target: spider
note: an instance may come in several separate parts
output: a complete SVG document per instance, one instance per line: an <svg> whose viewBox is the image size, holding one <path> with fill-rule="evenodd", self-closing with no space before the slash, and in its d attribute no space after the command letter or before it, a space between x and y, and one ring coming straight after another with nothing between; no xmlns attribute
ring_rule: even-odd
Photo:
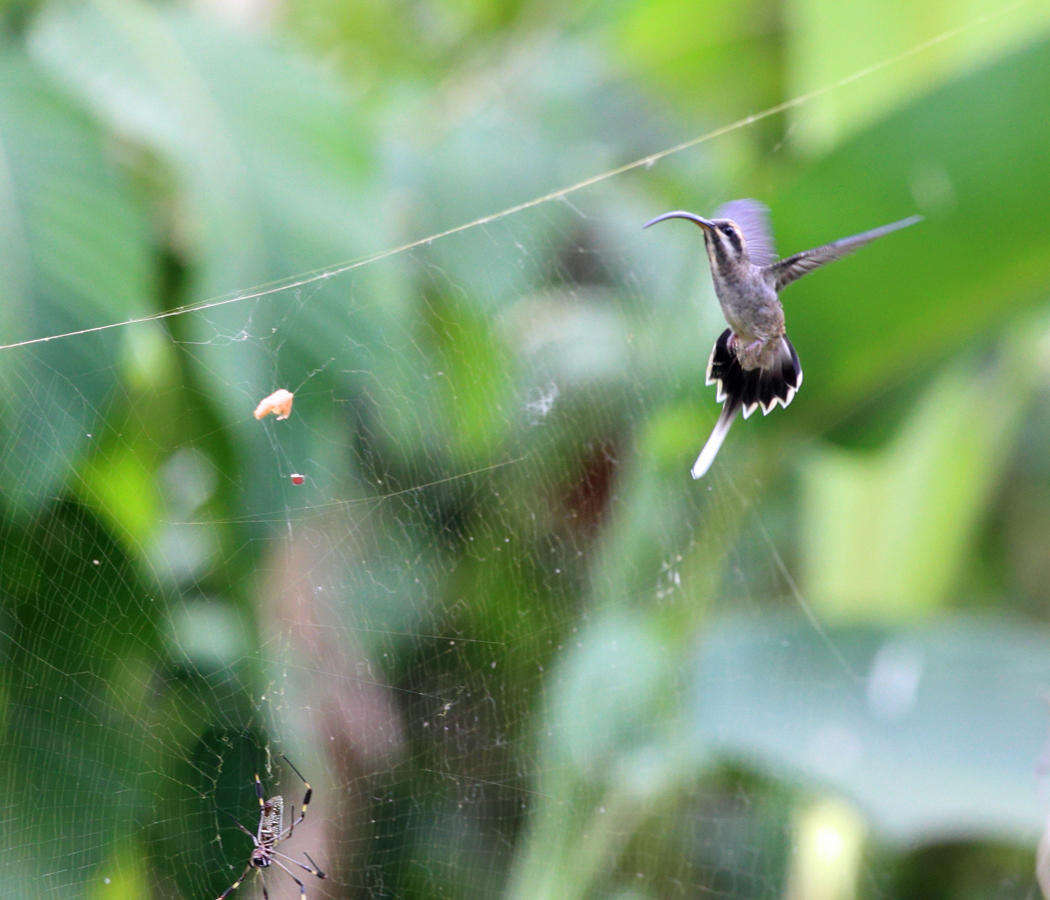
<svg viewBox="0 0 1050 900"><path fill-rule="evenodd" d="M245 869L233 884L222 893L217 900L222 900L239 887L252 868L258 871L264 898L268 898L265 882L262 878L262 870L272 865L278 866L299 885L301 899L306 897L305 885L280 859L299 867L321 879L326 878L325 874L304 850L304 855L309 862L309 866L275 849L276 845L291 837L295 826L304 821L312 793L312 788L296 767L287 757L282 755L283 759L303 782L306 789L299 815L296 820L294 803L291 807L291 823L287 828L283 827L284 800L280 795L265 799L259 774L254 774L254 784L260 808L260 817L257 833L253 834L235 818L228 813L240 830L252 839L254 846Z"/></svg>

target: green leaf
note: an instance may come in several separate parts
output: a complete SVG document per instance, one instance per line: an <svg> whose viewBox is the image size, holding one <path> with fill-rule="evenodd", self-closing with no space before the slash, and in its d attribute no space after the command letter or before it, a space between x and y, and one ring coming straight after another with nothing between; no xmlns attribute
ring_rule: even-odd
<svg viewBox="0 0 1050 900"><path fill-rule="evenodd" d="M852 408L891 386L929 370L931 363L1007 318L1045 299L1045 273L1050 266L1050 219L1045 214L1045 197L1050 191L1050 168L1043 163L1050 140L1050 118L1031 113L1050 106L1050 41L1045 38L933 91L838 146L832 154L807 168L795 184L773 203L779 249L786 254L920 211L928 217L919 225L890 236L788 288L783 296L789 330L806 372L806 384L791 409L796 420L818 417L825 424L829 411Z"/></svg>
<svg viewBox="0 0 1050 900"><path fill-rule="evenodd" d="M990 619L951 617L907 630L873 627L832 628L824 635L799 618L749 616L724 620L702 643L695 664L695 694L691 713L697 749L801 785L834 790L853 800L885 837L909 843L973 837L1032 840L1046 818L1037 789L1038 767L1046 744L1046 686L1050 681L1050 633Z"/></svg>
<svg viewBox="0 0 1050 900"><path fill-rule="evenodd" d="M1017 44L1048 24L1046 7L1037 3L1004 4L995 0L926 0L919 11L902 0L861 0L831 4L817 0L789 0L784 5L789 27L785 29L787 85L788 96L802 95L834 83L855 73L858 69L898 57L904 48L913 48L934 41L921 52L906 55L846 89L826 93L792 113L792 140L807 148L825 146L877 118L918 92L989 54Z"/></svg>
<svg viewBox="0 0 1050 900"><path fill-rule="evenodd" d="M29 527L6 521L0 531L5 563L0 569L0 650L5 664L0 669L0 697L3 701L0 742L0 787L8 814L19 826L0 833L5 878L18 873L30 894L71 894L83 890L90 879L132 874L100 871L127 842L130 822L141 821L148 807L141 776L152 768L158 741L142 715L156 699L145 659L157 652L155 623L146 614L154 592L92 512L72 502L59 502L33 519Z"/></svg>
<svg viewBox="0 0 1050 900"><path fill-rule="evenodd" d="M352 106L346 93L322 70L266 36L235 31L182 11L131 2L48 7L29 35L33 54L112 129L142 147L154 182L159 169L173 176L161 201L170 214L171 237L187 268L184 303L212 299L341 262L395 243L390 217L381 215L370 180L375 140L367 119ZM341 278L312 279L171 320L170 327L188 342L190 366L203 384L241 464L268 477L245 479L245 509L265 514L286 502L287 476L299 470L309 478L301 499L346 475L344 409L329 400L413 375L400 360L415 360L406 323L410 307L400 268L375 265ZM250 414L257 401L279 386L302 391L292 417L304 427L253 421ZM312 404L311 391L328 400Z"/></svg>
<svg viewBox="0 0 1050 900"><path fill-rule="evenodd" d="M0 344L69 332L147 312L152 284L146 225L128 186L108 160L100 134L88 118L60 95L29 62L13 49L0 52L0 272ZM0 468L2 503L28 513L51 501L101 426L107 400L115 387L119 371L111 363L117 336L113 332L7 349L0 353Z"/></svg>
<svg viewBox="0 0 1050 900"><path fill-rule="evenodd" d="M995 479L1011 458L1011 450L1028 401L1042 376L1038 366L1038 347L1030 338L1046 327L1030 317L1003 344L999 363L967 357L940 376L911 408L897 438L880 450L825 448L810 457L803 469L802 551L807 597L826 615L888 621L921 617L944 601L966 559L977 521L984 514Z"/></svg>

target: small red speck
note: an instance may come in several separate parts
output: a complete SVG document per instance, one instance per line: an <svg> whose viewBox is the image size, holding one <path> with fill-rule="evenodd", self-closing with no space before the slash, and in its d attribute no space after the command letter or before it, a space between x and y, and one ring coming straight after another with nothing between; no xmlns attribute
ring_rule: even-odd
<svg viewBox="0 0 1050 900"><path fill-rule="evenodd" d="M303 475L296 473L290 475L291 482L295 485L302 485L305 480Z"/></svg>

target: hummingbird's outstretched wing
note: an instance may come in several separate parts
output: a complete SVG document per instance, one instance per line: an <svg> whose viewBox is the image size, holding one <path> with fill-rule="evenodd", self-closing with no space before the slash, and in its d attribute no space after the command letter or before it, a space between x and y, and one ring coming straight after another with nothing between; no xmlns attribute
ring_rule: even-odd
<svg viewBox="0 0 1050 900"><path fill-rule="evenodd" d="M779 292L782 288L810 272L828 263L843 257L876 239L893 232L910 226L922 220L922 216L915 215L865 232L841 239L825 245L797 253L768 266L767 273L772 279L775 290Z"/></svg>
<svg viewBox="0 0 1050 900"><path fill-rule="evenodd" d="M769 223L769 210L764 204L752 199L740 199L727 202L716 211L715 218L729 219L736 223L742 231L751 263L759 267L769 266L776 261L777 256Z"/></svg>

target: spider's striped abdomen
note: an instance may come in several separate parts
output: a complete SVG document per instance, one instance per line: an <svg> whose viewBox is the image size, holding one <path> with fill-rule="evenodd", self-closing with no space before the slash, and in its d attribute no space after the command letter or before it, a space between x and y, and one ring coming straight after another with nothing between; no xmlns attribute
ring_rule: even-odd
<svg viewBox="0 0 1050 900"><path fill-rule="evenodd" d="M265 847L272 847L283 829L283 811L284 805L282 796L278 795L269 799L264 803L261 814L258 832L259 844Z"/></svg>

